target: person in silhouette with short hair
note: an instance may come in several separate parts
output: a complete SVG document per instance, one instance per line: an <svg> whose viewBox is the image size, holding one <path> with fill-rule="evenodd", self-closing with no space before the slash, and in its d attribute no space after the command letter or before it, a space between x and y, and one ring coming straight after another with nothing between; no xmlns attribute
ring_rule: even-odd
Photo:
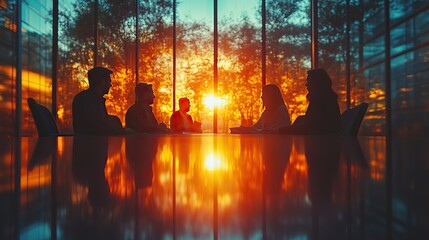
<svg viewBox="0 0 429 240"><path fill-rule="evenodd" d="M153 91L152 84L151 84L141 82L136 85L135 90L136 97L137 101L127 110L125 119L126 121L126 127L132 129L137 132L154 133L165 133L170 131L164 123L158 123L153 113L151 105L153 104L155 96Z"/></svg>
<svg viewBox="0 0 429 240"><path fill-rule="evenodd" d="M261 130L265 132L277 132L279 127L285 127L290 125L290 117L286 106L284 101L280 90L278 86L274 84L268 84L264 86L263 85L261 98L265 109L259 119L252 127Z"/></svg>
<svg viewBox="0 0 429 240"><path fill-rule="evenodd" d="M308 90L307 99L309 103L305 116L299 116L295 121L292 126L280 128L278 132L288 134L335 134L339 132L341 127L341 116L339 106L337 101L339 96L332 90L332 81L327 72L321 68L309 70L306 82L307 92Z"/></svg>
<svg viewBox="0 0 429 240"><path fill-rule="evenodd" d="M96 67L88 71L89 88L79 93L74 97L72 105L73 123L74 132L77 133L93 135L116 135L125 133L120 120L117 116L109 115L106 108L104 95L109 93L109 89L112 87L110 74L114 73L106 68L102 67Z"/></svg>
<svg viewBox="0 0 429 240"><path fill-rule="evenodd" d="M187 113L190 109L190 100L187 98L180 98L179 101L179 110L174 112L171 116L170 121L170 125L171 131L176 133L189 132L195 132L200 133L202 132L201 127L201 123L197 122L194 122L192 116Z"/></svg>

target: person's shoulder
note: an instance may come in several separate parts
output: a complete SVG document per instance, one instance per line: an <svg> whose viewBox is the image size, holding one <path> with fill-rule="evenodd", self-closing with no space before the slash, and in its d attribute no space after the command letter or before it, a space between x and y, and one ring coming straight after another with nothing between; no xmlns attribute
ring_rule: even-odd
<svg viewBox="0 0 429 240"><path fill-rule="evenodd" d="M86 94L88 90L84 90L80 92L75 95L74 98L78 98L85 95Z"/></svg>
<svg viewBox="0 0 429 240"><path fill-rule="evenodd" d="M93 94L87 89L85 90L84 90L75 95L74 99L81 99L92 98L93 96Z"/></svg>
<svg viewBox="0 0 429 240"><path fill-rule="evenodd" d="M126 112L126 114L132 113L132 112L136 111L136 107L137 108L135 103L129 107Z"/></svg>
<svg viewBox="0 0 429 240"><path fill-rule="evenodd" d="M171 115L171 119L172 118L176 117L180 115L180 113L178 110L172 113L174 114Z"/></svg>
<svg viewBox="0 0 429 240"><path fill-rule="evenodd" d="M288 112L288 110L286 106L287 105L279 105L277 108L277 112Z"/></svg>
<svg viewBox="0 0 429 240"><path fill-rule="evenodd" d="M80 92L75 95L73 99L73 102L77 102L75 103L86 101L84 100L88 99L88 90L84 90Z"/></svg>

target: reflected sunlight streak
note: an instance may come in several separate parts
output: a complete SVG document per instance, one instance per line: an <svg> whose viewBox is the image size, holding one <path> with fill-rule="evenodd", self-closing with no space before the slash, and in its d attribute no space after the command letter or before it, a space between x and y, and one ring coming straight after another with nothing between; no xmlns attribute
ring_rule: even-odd
<svg viewBox="0 0 429 240"><path fill-rule="evenodd" d="M216 156L212 153L210 153L205 159L204 165L207 170L211 171L217 170L223 168L222 164L224 163Z"/></svg>

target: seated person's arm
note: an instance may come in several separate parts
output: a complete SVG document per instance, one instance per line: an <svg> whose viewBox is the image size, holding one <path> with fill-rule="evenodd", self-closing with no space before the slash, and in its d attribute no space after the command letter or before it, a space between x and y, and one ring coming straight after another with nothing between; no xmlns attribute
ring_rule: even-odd
<svg viewBox="0 0 429 240"><path fill-rule="evenodd" d="M165 123L162 122L158 124L157 131L159 132L163 132L165 133L170 131Z"/></svg>
<svg viewBox="0 0 429 240"><path fill-rule="evenodd" d="M280 107L282 108L278 108L274 117L274 121L273 122L272 127L277 128L290 126L290 119L289 114L286 107Z"/></svg>
<svg viewBox="0 0 429 240"><path fill-rule="evenodd" d="M184 130L183 127L180 127L180 119L176 116L178 115L174 114L170 117L170 123L171 131L174 132L182 132Z"/></svg>
<svg viewBox="0 0 429 240"><path fill-rule="evenodd" d="M298 116L293 123L293 125L279 128L279 133L290 134L304 134L306 131L306 125L307 127L306 118L307 120L306 115L300 115L302 116Z"/></svg>
<svg viewBox="0 0 429 240"><path fill-rule="evenodd" d="M193 121L192 127L191 127L193 131L193 132L202 133L201 123L197 121L195 121L194 123Z"/></svg>
<svg viewBox="0 0 429 240"><path fill-rule="evenodd" d="M117 116L112 115L108 115L107 118L107 123L105 131L106 132L113 135L124 134L125 132L122 126L122 124L120 120Z"/></svg>
<svg viewBox="0 0 429 240"><path fill-rule="evenodd" d="M258 120L252 127L257 129L261 129L263 128L263 124L265 120L265 111L264 111L261 116Z"/></svg>

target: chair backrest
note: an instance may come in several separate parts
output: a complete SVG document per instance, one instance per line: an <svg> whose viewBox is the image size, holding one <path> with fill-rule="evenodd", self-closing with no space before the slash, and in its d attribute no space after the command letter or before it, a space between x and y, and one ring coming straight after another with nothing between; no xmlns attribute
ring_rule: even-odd
<svg viewBox="0 0 429 240"><path fill-rule="evenodd" d="M361 103L361 104L355 107L350 109L343 112L341 116L341 134L347 136L356 136L358 132L361 125L363 119L366 113L368 107L368 103Z"/></svg>
<svg viewBox="0 0 429 240"><path fill-rule="evenodd" d="M58 127L51 112L45 107L39 104L32 98L27 98L27 102L32 114L38 133L39 136L57 136L59 133Z"/></svg>

